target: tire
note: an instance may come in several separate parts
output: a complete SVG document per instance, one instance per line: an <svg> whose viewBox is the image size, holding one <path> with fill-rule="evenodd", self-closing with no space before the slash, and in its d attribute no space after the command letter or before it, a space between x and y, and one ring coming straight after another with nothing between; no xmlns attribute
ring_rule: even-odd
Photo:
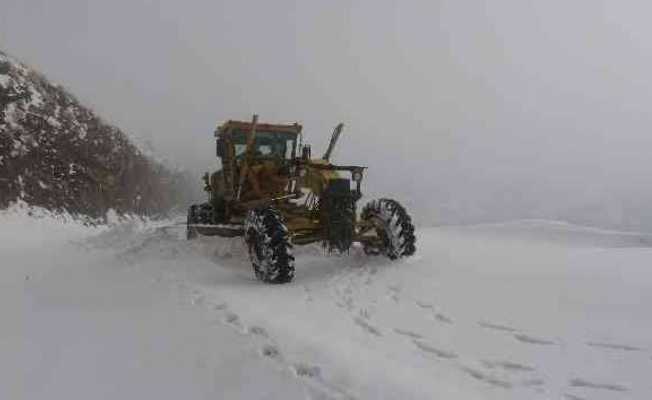
<svg viewBox="0 0 652 400"><path fill-rule="evenodd" d="M245 221L245 239L256 278L267 283L288 283L293 279L295 271L294 264L294 258L288 232L280 212L272 207L261 207L250 211Z"/></svg>
<svg viewBox="0 0 652 400"><path fill-rule="evenodd" d="M393 260L413 255L416 250L416 238L414 233L415 229L410 217L404 207L394 200L388 199L379 199L366 204L361 214L361 219L372 223L383 245L380 248L364 245L364 249L367 254L382 254Z"/></svg>
<svg viewBox="0 0 652 400"><path fill-rule="evenodd" d="M191 225L197 223L196 219L196 211L197 205L192 205L188 210L187 219L186 236L187 240L192 240L198 238L198 233L196 228Z"/></svg>

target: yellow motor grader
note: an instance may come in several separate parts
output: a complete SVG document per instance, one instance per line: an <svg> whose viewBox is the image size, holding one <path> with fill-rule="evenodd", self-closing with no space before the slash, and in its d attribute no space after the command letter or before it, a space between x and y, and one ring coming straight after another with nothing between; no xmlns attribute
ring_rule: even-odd
<svg viewBox="0 0 652 400"><path fill-rule="evenodd" d="M187 239L193 239L200 235L243 236L248 248L255 275L260 280L270 283L285 283L291 281L295 273L292 246L321 242L330 251L347 252L353 243L360 243L367 255L384 255L393 260L412 255L415 251L415 238L414 227L404 207L394 200L382 199L371 201L363 207L359 215L356 211L357 202L362 196L361 188L365 167L336 165L329 162L344 125L335 126L328 148L321 158L312 158L310 145L303 144L302 126L298 124L268 124L259 122L255 114L251 121L228 121L216 128L216 155L221 159L222 169L211 174L204 174L204 188L208 195L208 202L190 206L187 217Z"/></svg>

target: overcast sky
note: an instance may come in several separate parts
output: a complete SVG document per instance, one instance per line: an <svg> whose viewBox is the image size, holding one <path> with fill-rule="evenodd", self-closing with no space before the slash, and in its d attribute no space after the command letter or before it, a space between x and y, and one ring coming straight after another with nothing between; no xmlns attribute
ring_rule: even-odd
<svg viewBox="0 0 652 400"><path fill-rule="evenodd" d="M440 223L491 221L518 218L555 218L597 225L652 230L652 29L649 22L652 6L649 1L552 0L332 1L280 1L0 0L0 46L66 87L110 121L134 135L150 141L159 153L193 171L216 167L212 134L215 124L226 119L249 119L254 111L265 121L301 121L310 141L321 150L333 126L341 121L347 125L334 161L369 165L368 192L396 197L410 205L421 221Z"/></svg>

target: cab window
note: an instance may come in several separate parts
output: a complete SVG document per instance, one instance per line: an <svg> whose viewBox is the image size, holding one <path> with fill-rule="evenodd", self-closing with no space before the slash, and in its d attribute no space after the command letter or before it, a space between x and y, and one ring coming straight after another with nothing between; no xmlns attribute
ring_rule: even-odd
<svg viewBox="0 0 652 400"><path fill-rule="evenodd" d="M285 159L289 159L293 157L295 151L296 141L296 135L290 133L258 131L256 135L254 150L254 157ZM233 141L235 149L235 153L236 159L243 159L246 148L246 132L238 131L233 134Z"/></svg>

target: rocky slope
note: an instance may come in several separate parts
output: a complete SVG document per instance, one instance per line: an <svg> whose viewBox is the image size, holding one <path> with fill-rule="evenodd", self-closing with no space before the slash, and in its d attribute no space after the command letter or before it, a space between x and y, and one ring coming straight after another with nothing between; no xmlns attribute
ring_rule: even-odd
<svg viewBox="0 0 652 400"><path fill-rule="evenodd" d="M12 201L21 200L33 205L96 217L102 217L109 208L118 212L152 215L166 211L175 205L185 203L187 178L184 174L168 169L160 163L149 158L119 129L105 122L63 88L49 82L44 76L0 51L0 209L8 206Z"/></svg>

